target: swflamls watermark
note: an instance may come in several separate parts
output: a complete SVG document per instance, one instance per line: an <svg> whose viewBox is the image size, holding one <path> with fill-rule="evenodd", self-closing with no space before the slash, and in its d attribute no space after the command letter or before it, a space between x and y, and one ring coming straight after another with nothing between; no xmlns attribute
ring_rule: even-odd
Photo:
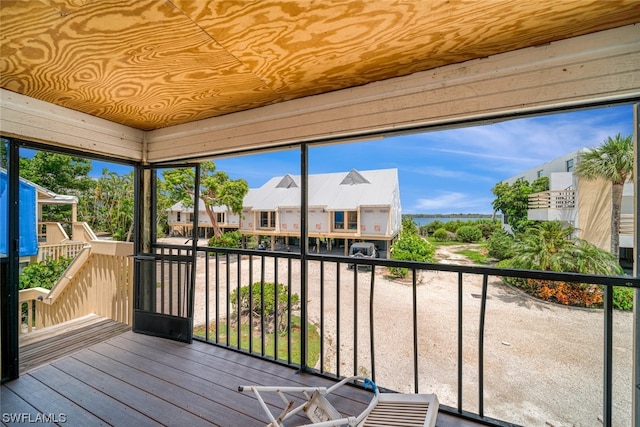
<svg viewBox="0 0 640 427"><path fill-rule="evenodd" d="M26 424L31 423L58 423L62 424L67 422L67 415L64 413L3 413L1 418L3 423L24 423Z"/></svg>

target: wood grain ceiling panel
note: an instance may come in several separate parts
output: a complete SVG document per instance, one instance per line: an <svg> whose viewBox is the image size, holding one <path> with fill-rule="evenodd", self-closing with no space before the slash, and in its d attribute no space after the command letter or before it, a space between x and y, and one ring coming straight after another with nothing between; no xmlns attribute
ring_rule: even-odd
<svg viewBox="0 0 640 427"><path fill-rule="evenodd" d="M196 22L225 48L285 99L292 99L400 76L441 66L544 43L601 29L609 22L638 21L639 2L619 2L614 9L609 2L578 0L548 2L501 0L482 1L452 0L391 1L387 0L338 1L291 1L277 0L200 2L177 0L175 4Z"/></svg>
<svg viewBox="0 0 640 427"><path fill-rule="evenodd" d="M190 0L0 0L0 87L142 130L157 129L316 94L347 88L403 75L623 25L640 22L640 0L553 0L547 1L515 0L345 0L242 0L232 1Z"/></svg>
<svg viewBox="0 0 640 427"><path fill-rule="evenodd" d="M78 5L72 2L59 2L49 5L34 1L6 1L1 2L2 51L0 84L3 88L140 129L149 129L168 126L267 104L278 100L277 95L235 58L219 46L216 42L169 2L151 0L101 1Z"/></svg>

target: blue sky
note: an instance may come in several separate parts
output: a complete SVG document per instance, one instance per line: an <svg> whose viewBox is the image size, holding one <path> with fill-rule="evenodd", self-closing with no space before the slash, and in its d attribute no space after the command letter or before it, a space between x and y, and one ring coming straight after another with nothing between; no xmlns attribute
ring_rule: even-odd
<svg viewBox="0 0 640 427"><path fill-rule="evenodd" d="M496 124L402 136L355 143L315 147L309 149L309 173L319 173L390 168L398 168L403 213L445 214L450 213L492 213L491 203L493 199L491 188L498 182L579 148L597 146L609 136L633 134L633 108L629 105L504 121ZM251 188L259 187L272 177L287 174L299 175L300 151L292 150L245 156L214 159L218 169L225 171L233 178L245 178ZM126 172L125 168L94 161L92 176L100 176L103 166L119 172Z"/></svg>

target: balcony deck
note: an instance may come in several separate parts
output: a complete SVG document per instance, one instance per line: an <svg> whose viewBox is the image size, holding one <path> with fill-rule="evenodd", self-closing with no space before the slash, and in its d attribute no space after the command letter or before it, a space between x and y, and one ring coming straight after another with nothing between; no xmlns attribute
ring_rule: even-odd
<svg viewBox="0 0 640 427"><path fill-rule="evenodd" d="M266 417L253 395L236 391L239 385L259 384L268 385L331 385L330 380L307 374L297 373L294 369L239 353L231 350L197 341L190 345L135 333L128 331L28 371L18 379L2 385L1 392L2 425L12 425L18 421L17 416L23 422L45 416L50 421L89 426L104 425L124 426L189 425L261 426L267 423ZM370 399L370 392L353 387L343 387L340 394L343 398L333 404L344 414L358 414ZM441 427L456 427L481 425L441 413L436 424ZM268 403L281 408L282 402L274 394L267 399ZM300 423L309 422L306 418L300 417Z"/></svg>

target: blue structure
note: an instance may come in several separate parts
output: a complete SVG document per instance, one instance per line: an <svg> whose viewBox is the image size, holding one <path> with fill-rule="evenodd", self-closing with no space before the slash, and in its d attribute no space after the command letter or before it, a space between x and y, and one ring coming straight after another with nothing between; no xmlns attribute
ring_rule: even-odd
<svg viewBox="0 0 640 427"><path fill-rule="evenodd" d="M19 224L19 256L32 256L37 255L38 251L37 224L37 196L36 187L26 181L21 179L19 185L19 209L20 213ZM5 170L0 170L0 230L4 230L4 234L8 228L8 178ZM6 234L0 240L0 257L8 255L8 240Z"/></svg>

